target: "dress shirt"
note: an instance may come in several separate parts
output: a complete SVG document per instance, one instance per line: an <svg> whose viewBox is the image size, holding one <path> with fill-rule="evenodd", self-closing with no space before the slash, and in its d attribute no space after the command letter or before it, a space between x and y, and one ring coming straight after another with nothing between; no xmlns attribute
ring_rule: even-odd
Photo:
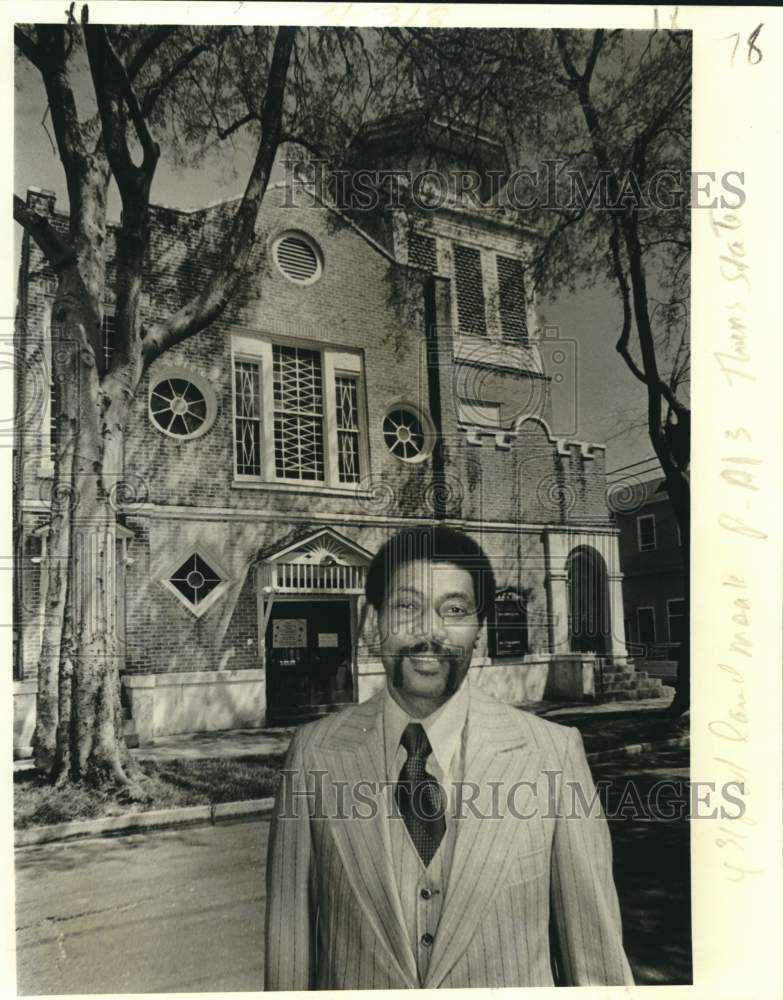
<svg viewBox="0 0 783 1000"><path fill-rule="evenodd" d="M400 771L407 758L407 753L400 743L403 732L409 723L420 723L426 732L432 751L425 769L437 779L447 798L447 823L456 795L454 784L462 780L462 747L469 706L469 685L466 677L457 692L443 705L425 718L413 718L396 702L387 688L384 701L384 733L387 775L390 781L396 782L399 778Z"/></svg>

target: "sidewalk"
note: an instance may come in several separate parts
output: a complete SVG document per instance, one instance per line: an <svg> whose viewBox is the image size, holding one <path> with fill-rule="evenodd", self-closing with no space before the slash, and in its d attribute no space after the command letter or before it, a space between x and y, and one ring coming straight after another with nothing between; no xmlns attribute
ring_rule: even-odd
<svg viewBox="0 0 783 1000"><path fill-rule="evenodd" d="M152 744L132 749L131 754L138 759L164 762L174 759L221 759L278 755L286 752L295 726L264 729L242 729L161 737ZM629 714L662 709L668 704L667 699L645 699L605 703L542 702L524 706L525 710L552 721L567 724L572 717L599 716L607 725L611 723L611 716L627 719ZM14 771L31 769L34 765L31 759L14 760Z"/></svg>
<svg viewBox="0 0 783 1000"><path fill-rule="evenodd" d="M664 714L666 699L651 699L606 704L542 703L525 707L532 713L580 729L590 765L612 761L635 758L647 759L651 753L688 747L688 719L674 719ZM238 794L237 801L210 801L204 804L138 811L17 830L14 843L19 847L57 840L137 832L182 825L260 818L270 811L273 801L272 797L247 799ZM221 761L236 761L251 767L267 768L275 765L269 758L279 758L288 748L294 727L271 729L245 729L159 738L153 745L130 750L136 760L152 762L152 766L186 762L207 761L219 767ZM15 771L33 768L33 761L15 761Z"/></svg>

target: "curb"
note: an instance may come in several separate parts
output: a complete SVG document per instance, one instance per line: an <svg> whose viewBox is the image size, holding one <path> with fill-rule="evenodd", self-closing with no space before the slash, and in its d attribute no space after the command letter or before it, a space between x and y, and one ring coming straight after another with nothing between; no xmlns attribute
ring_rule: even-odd
<svg viewBox="0 0 783 1000"><path fill-rule="evenodd" d="M192 825L265 815L271 812L274 802L272 797L260 799L137 813L86 821L76 821L23 830L15 832L14 846L18 848L59 841L81 839L89 837L118 835L164 829L179 826ZM661 741L630 745L585 755L590 763L597 763L664 749L689 746L689 735Z"/></svg>
<svg viewBox="0 0 783 1000"><path fill-rule="evenodd" d="M610 750L593 752L586 755L589 763L609 761L627 756L633 756L644 753L667 749L685 747L689 746L691 738L687 735L654 742L628 745Z"/></svg>
<svg viewBox="0 0 783 1000"><path fill-rule="evenodd" d="M76 821L16 831L14 841L14 847L23 847L58 841L143 832L179 826L189 825L265 815L271 811L275 800L269 797L262 799L203 805L174 809L159 810L84 821Z"/></svg>

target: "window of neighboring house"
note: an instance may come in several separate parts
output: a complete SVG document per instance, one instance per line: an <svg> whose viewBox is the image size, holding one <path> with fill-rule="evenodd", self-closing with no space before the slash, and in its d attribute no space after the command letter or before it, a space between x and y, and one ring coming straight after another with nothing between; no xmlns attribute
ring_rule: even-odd
<svg viewBox="0 0 783 1000"><path fill-rule="evenodd" d="M667 616L668 638L670 642L675 643L683 642L685 629L684 598L667 599Z"/></svg>
<svg viewBox="0 0 783 1000"><path fill-rule="evenodd" d="M646 551L655 550L656 544L655 515L642 515L637 517L637 525L638 551Z"/></svg>
<svg viewBox="0 0 783 1000"><path fill-rule="evenodd" d="M240 481L291 482L345 488L360 481L365 464L364 451L365 443L360 355L336 350L284 345L239 336L235 341L234 376L234 411L235 477Z"/></svg>
<svg viewBox="0 0 783 1000"><path fill-rule="evenodd" d="M640 643L651 644L656 641L655 614L655 609L652 607L638 607L637 612L638 640Z"/></svg>
<svg viewBox="0 0 783 1000"><path fill-rule="evenodd" d="M500 322L502 339L515 343L526 344L528 335L523 270L521 261L498 254L496 260L498 283Z"/></svg>
<svg viewBox="0 0 783 1000"><path fill-rule="evenodd" d="M454 271L459 329L461 333L482 336L487 336L486 309L481 254L480 248L454 244L453 249Z"/></svg>

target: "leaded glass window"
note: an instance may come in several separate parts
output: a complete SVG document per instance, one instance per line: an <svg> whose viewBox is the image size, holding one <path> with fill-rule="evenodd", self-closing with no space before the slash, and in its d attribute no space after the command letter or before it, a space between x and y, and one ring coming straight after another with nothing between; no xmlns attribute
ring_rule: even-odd
<svg viewBox="0 0 783 1000"><path fill-rule="evenodd" d="M153 386L150 397L150 412L155 423L164 431L173 436L187 438L201 430L207 419L207 404L204 394L198 385L185 378L172 377L162 379Z"/></svg>
<svg viewBox="0 0 783 1000"><path fill-rule="evenodd" d="M424 428L420 419L413 411L405 407L397 407L389 412L383 422L383 433L386 444L390 452L396 457L404 461L416 461L425 455L425 448L426 438Z"/></svg>
<svg viewBox="0 0 783 1000"><path fill-rule="evenodd" d="M256 361L236 360L235 365L235 386L234 401L236 474L240 476L259 476L261 472L261 420L260 397L260 366Z"/></svg>
<svg viewBox="0 0 783 1000"><path fill-rule="evenodd" d="M178 591L193 608L197 608L216 587L221 583L221 579L218 575L198 553L194 553L173 573L169 579L170 584Z"/></svg>
<svg viewBox="0 0 783 1000"><path fill-rule="evenodd" d="M276 475L282 478L322 482L324 475L323 416L323 395L321 358L318 352L296 347L273 345L274 434Z"/></svg>
<svg viewBox="0 0 783 1000"><path fill-rule="evenodd" d="M335 379L336 420L338 447L338 474L340 483L358 482L360 477L359 442L358 388L356 376L338 375Z"/></svg>

